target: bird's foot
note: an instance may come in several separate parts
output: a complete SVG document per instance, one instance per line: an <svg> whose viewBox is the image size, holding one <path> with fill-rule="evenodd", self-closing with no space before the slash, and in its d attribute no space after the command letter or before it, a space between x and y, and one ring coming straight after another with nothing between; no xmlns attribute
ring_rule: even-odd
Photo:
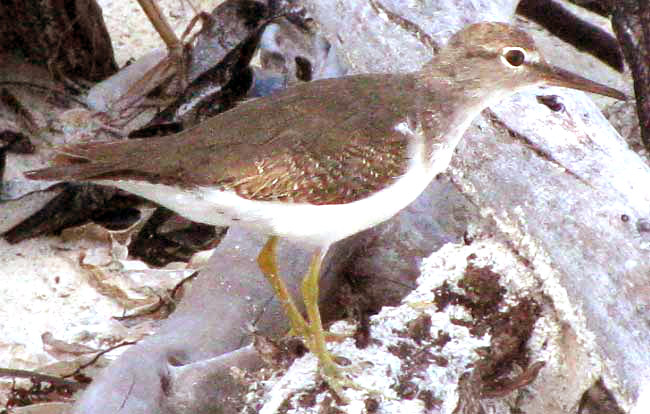
<svg viewBox="0 0 650 414"><path fill-rule="evenodd" d="M352 389L363 393L364 395L383 400L390 400L395 398L380 390L375 389L360 385L352 379L347 376L350 374L359 374L362 370L360 366L355 366L341 365L336 362L336 358L328 350L323 353L319 353L312 351L319 360L319 372L322 378L327 384L331 391L336 397L341 404L347 404L351 401L345 394L345 389Z"/></svg>
<svg viewBox="0 0 650 414"><path fill-rule="evenodd" d="M349 401L347 397L345 397L344 391L346 388L350 388L358 390L364 390L364 388L360 386L346 376L346 374L355 372L356 371L355 367L349 366L344 366L340 365L335 362L335 357L327 350L320 351L310 350L318 358L319 372L322 378L327 384L331 390L343 403L347 404Z"/></svg>

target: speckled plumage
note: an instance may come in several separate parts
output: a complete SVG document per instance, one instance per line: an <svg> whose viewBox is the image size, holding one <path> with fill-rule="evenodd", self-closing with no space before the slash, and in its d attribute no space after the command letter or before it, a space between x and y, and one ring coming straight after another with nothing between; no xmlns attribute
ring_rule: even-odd
<svg viewBox="0 0 650 414"><path fill-rule="evenodd" d="M232 191L246 200L331 205L354 203L389 187L409 171L414 145L421 143L425 146L423 164L425 169L444 170L457 143L473 118L488 105L522 88L543 83L577 87L566 82L563 77L568 75L548 66L539 55L530 36L505 24L482 23L471 26L456 34L434 59L417 72L406 74L368 74L321 80L297 85L275 95L246 102L195 127L174 135L153 139L138 139L109 143L87 143L64 148L54 167L29 173L30 178L114 182L127 180L174 186L189 190L208 187L220 191ZM513 67L504 60L507 48L527 50L525 66ZM602 86L599 92L618 97L617 93ZM397 125L407 125L407 131Z"/></svg>
<svg viewBox="0 0 650 414"><path fill-rule="evenodd" d="M362 75L354 77L323 80L297 86L270 98L253 100L180 134L154 139L139 139L109 143L87 143L64 148L57 162L59 166L33 173L31 177L66 179L123 179L140 180L189 188L208 185L232 191L245 198L263 201L305 202L315 204L337 204L355 201L387 186L405 172L409 138L393 129L408 113L417 114L415 77L407 75Z"/></svg>
<svg viewBox="0 0 650 414"><path fill-rule="evenodd" d="M292 147L279 156L266 160L256 162L257 174L252 174L232 182L221 182L223 189L232 189L243 198L265 201L281 201L297 203L324 204L341 204L356 201L384 188L405 172L406 140L402 139L389 142L382 142L380 146L362 145L353 142L335 154L314 154L307 148L297 145Z"/></svg>

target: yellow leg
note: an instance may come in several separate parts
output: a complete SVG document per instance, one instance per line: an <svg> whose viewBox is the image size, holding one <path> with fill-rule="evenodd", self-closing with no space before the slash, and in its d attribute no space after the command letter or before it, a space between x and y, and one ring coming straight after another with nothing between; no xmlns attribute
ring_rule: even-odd
<svg viewBox="0 0 650 414"><path fill-rule="evenodd" d="M357 388L356 385L343 376L342 369L334 361L330 353L327 351L325 338L326 334L323 329L320 312L318 307L319 291L319 283L322 258L321 252L317 251L313 256L308 271L303 280L302 285L302 293L309 321L308 327L311 339L310 351L316 355L319 360L319 365L322 370L324 378L336 394L343 399L342 389L347 386Z"/></svg>
<svg viewBox="0 0 650 414"><path fill-rule="evenodd" d="M320 313L318 306L320 269L322 260L320 251L316 252L312 258L309 269L302 282L302 292L309 322L307 323L297 308L278 272L276 260L276 248L278 237L271 236L258 256L258 264L262 272L270 283L282 304L289 319L292 331L297 335L302 336L306 346L319 360L319 364L325 379L336 394L344 400L342 391L345 386L357 387L353 383L344 377L339 366L334 361L331 355L326 348L325 333L323 329Z"/></svg>
<svg viewBox="0 0 650 414"><path fill-rule="evenodd" d="M309 343L309 331L308 326L295 304L288 291L285 284L278 273L276 258L276 249L278 238L272 235L268 240L258 256L258 265L264 275L271 285L283 306L288 317L292 331L297 335L303 336Z"/></svg>

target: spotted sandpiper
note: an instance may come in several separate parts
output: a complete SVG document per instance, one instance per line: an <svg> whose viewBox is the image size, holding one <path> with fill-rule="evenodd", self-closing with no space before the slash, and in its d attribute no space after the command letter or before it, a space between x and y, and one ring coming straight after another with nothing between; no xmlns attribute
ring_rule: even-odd
<svg viewBox="0 0 650 414"><path fill-rule="evenodd" d="M35 179L88 181L115 186L154 201L194 221L223 226L242 224L271 235L257 260L284 306L294 332L303 336L306 346L318 356L324 377L336 392L348 381L328 353L317 304L320 263L330 244L387 220L415 199L437 174L445 170L458 143L471 121L486 107L526 87L546 84L577 89L625 100L625 94L545 63L528 34L502 23L481 23L472 25L455 34L437 56L416 72L405 74L365 74L303 83L271 96L249 101L178 134L154 139L80 144L63 148L51 168L29 172L26 176ZM277 237L291 238L315 249L302 288L308 319L298 311L277 272L274 253Z"/></svg>

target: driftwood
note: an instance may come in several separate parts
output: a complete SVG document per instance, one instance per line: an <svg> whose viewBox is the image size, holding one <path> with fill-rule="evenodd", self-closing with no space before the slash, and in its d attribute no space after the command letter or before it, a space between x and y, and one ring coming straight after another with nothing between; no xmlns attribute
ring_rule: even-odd
<svg viewBox="0 0 650 414"><path fill-rule="evenodd" d="M557 308L576 331L584 333L606 366L605 378L617 378L628 401L633 404L639 399L650 378L647 328L645 311L650 299L646 288L650 265L648 250L650 235L647 230L650 196L648 189L650 170L636 155L630 151L602 117L588 98L577 94L565 102L567 112L539 116L542 110L534 108L534 96L523 94L493 109L494 118L487 118L487 124L497 122L497 128L487 128L491 137L473 130L467 137L452 167L454 181L469 198L497 223L497 227L506 234L520 254L529 261L543 282L545 291L552 297Z"/></svg>
<svg viewBox="0 0 650 414"><path fill-rule="evenodd" d="M620 397L633 407L647 393L650 381L650 338L647 334L647 310L650 299L647 288L650 263L648 251L650 239L650 169L626 145L590 100L581 93L548 89L544 94L562 94L566 111L554 112L536 102L534 93L520 94L485 112L462 142L452 163L451 178L461 192L487 217L493 220L523 258L529 262L544 283L545 289L572 327L593 342L594 351L606 364L605 379L618 379ZM341 48L356 45L352 50L346 49L346 56L358 71L380 71L411 68L423 62L421 48L408 46L412 33L404 31L401 37L391 32L404 30L378 20L362 25L364 14L372 14L371 5L342 0L330 2L312 1L315 16L326 32L339 36ZM509 17L507 12L515 2L503 2L499 6L485 2L447 2L453 12L401 10L396 2L382 1L384 7L412 21L431 35L454 32L470 19L495 20ZM501 17L490 13L497 10L503 11Z"/></svg>

